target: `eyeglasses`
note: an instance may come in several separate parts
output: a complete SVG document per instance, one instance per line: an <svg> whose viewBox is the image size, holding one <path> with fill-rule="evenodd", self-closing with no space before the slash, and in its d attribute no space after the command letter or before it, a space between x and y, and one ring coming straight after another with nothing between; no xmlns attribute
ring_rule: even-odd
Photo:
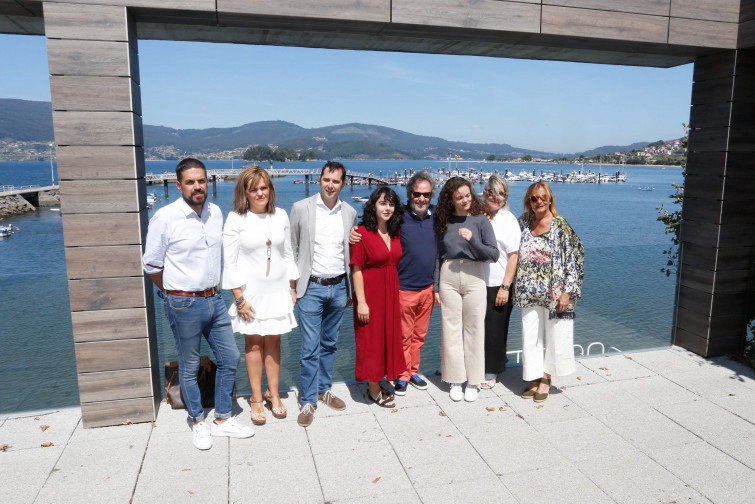
<svg viewBox="0 0 755 504"><path fill-rule="evenodd" d="M530 198L530 202L532 203L536 203L539 201L543 201L544 203L548 203L549 201L549 195L545 194L541 195L531 195Z"/></svg>
<svg viewBox="0 0 755 504"><path fill-rule="evenodd" d="M496 199L505 200L507 196L506 194L497 195L491 192L485 192L486 197L489 198Z"/></svg>
<svg viewBox="0 0 755 504"><path fill-rule="evenodd" d="M416 192L416 191L412 193L412 195L414 198L425 197L423 198L430 199L432 195L432 193L430 192Z"/></svg>

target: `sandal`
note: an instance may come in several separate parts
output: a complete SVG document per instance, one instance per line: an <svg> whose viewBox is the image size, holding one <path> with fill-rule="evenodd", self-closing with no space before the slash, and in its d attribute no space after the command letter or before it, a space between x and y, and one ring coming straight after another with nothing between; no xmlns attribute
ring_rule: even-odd
<svg viewBox="0 0 755 504"><path fill-rule="evenodd" d="M263 406L260 406L261 412L254 412L254 405L258 404L261 405L263 404L263 401L254 401L250 400L250 405L252 406L251 415L251 420L254 425L264 425L266 422L266 418Z"/></svg>
<svg viewBox="0 0 755 504"><path fill-rule="evenodd" d="M392 392L381 387L381 394L390 399L392 399L395 397L393 392Z"/></svg>
<svg viewBox="0 0 755 504"><path fill-rule="evenodd" d="M487 390L493 389L497 382L495 379L491 379L493 380L487 380L480 383L480 388L483 389L489 389Z"/></svg>
<svg viewBox="0 0 755 504"><path fill-rule="evenodd" d="M541 403L548 399L549 392L543 393L535 392L533 398L535 403ZM549 386L549 389L551 384L551 380L550 378L546 378L542 377L540 381L541 384L545 384Z"/></svg>
<svg viewBox="0 0 755 504"><path fill-rule="evenodd" d="M285 419L287 416L287 409L282 405L278 407L273 406L273 400L277 398L280 403L280 399L278 395L273 396L269 394L269 390L263 397L267 407L272 413L273 416L277 419Z"/></svg>
<svg viewBox="0 0 755 504"><path fill-rule="evenodd" d="M530 399L534 398L535 394L536 394L537 386L533 389L528 388L532 384L530 384L527 389L525 389L521 395L521 397L526 399ZM541 380L538 380L538 384L539 382Z"/></svg>
<svg viewBox="0 0 755 504"><path fill-rule="evenodd" d="M371 396L372 395L368 392L369 398L379 406L385 408L394 408L395 406L394 398L385 394L386 391L382 388L381 391L376 398Z"/></svg>

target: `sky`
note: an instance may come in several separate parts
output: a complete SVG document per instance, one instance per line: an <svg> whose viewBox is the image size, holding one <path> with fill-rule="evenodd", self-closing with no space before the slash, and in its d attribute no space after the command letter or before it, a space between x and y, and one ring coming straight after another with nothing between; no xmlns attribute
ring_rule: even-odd
<svg viewBox="0 0 755 504"><path fill-rule="evenodd" d="M692 80L692 65L663 69L575 63L460 56L141 40L139 46L143 123L178 128L232 127L263 120L283 120L308 128L358 122L396 128L410 133L476 143L506 143L516 147L558 153L574 153L605 145L627 145L635 142L677 139L683 135L682 123L688 123ZM0 98L50 101L50 95L45 38L36 36L0 35L0 51L5 69L0 73Z"/></svg>

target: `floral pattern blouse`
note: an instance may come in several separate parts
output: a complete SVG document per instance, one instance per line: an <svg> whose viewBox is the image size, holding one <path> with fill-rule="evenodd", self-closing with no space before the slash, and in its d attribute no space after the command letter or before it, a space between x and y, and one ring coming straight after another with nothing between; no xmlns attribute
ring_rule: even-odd
<svg viewBox="0 0 755 504"><path fill-rule="evenodd" d="M576 302L581 296L581 289L584 272L584 248L576 233L562 217L553 217L550 229L538 237L533 235L530 229L531 218L523 216L518 220L522 231L515 285L514 303L520 307L544 306L549 309L549 319L558 318L574 319ZM565 311L561 313L557 312L558 300L563 292L569 293L570 301Z"/></svg>

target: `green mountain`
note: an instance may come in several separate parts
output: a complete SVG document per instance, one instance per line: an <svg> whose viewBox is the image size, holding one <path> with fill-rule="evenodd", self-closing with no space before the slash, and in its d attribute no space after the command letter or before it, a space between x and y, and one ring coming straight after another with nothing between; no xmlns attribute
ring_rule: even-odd
<svg viewBox="0 0 755 504"><path fill-rule="evenodd" d="M296 149L313 149L323 158L366 159L404 159L445 158L449 153L458 155L465 159L482 159L491 154L497 157L513 157L529 155L536 157L552 157L554 153L518 148L507 144L489 143L485 144L450 141L437 137L417 135L387 127L355 123L308 129L286 121L261 121L228 128L188 129L176 129L163 126L143 125L145 147L175 146L178 150L189 153L209 153L257 145L275 145ZM0 99L0 138L23 141L50 142L53 138L51 103L11 99ZM647 141L625 146L605 146L578 154L589 155L627 151L646 146Z"/></svg>

